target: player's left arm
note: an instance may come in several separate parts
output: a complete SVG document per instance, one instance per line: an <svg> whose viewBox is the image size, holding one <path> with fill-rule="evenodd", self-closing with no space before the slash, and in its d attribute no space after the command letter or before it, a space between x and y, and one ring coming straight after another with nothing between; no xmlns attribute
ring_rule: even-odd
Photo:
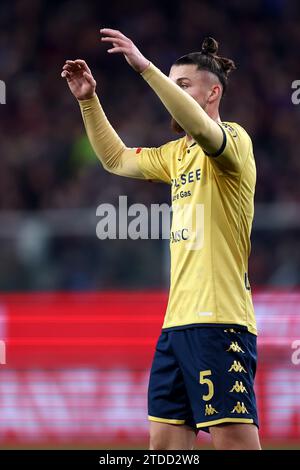
<svg viewBox="0 0 300 470"><path fill-rule="evenodd" d="M215 155L222 151L225 144L226 134L224 130L218 123L211 119L197 102L149 61L145 58L132 41L119 31L106 28L99 30L102 35L102 41L112 43L112 47L107 51L110 53L120 53L124 54L125 58L134 70L141 74L158 96L168 111L188 135L192 136L197 143L206 151L208 155Z"/></svg>

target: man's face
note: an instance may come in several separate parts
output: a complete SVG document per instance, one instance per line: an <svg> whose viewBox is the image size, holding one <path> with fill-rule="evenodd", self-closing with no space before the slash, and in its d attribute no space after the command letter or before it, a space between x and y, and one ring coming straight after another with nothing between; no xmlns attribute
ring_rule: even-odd
<svg viewBox="0 0 300 470"><path fill-rule="evenodd" d="M179 86L187 93L199 103L201 107L205 110L215 79L210 72L198 70L196 65L192 64L184 64L180 65L172 65L169 75L169 78ZM172 117L171 122L172 130L177 133L185 132L180 126Z"/></svg>

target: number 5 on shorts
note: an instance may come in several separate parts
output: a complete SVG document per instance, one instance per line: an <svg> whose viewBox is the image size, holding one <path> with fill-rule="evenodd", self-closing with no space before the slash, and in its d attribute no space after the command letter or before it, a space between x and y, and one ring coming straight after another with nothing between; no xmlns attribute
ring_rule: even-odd
<svg viewBox="0 0 300 470"><path fill-rule="evenodd" d="M211 400L214 394L214 387L213 382L209 379L205 377L209 376L213 375L212 374L211 370L200 371L200 384L206 384L208 387L208 393L207 395L203 395L202 397L204 401L208 401Z"/></svg>

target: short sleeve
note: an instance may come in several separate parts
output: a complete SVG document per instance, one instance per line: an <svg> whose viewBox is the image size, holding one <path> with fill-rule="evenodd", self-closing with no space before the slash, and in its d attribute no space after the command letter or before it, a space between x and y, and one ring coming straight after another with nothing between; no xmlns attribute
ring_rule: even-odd
<svg viewBox="0 0 300 470"><path fill-rule="evenodd" d="M155 181L159 181L171 184L171 180L169 164L170 155L169 154L168 144L165 144L160 147L156 148L137 148L136 151L139 167L142 173L146 179Z"/></svg>
<svg viewBox="0 0 300 470"><path fill-rule="evenodd" d="M252 150L252 143L250 138L246 131L242 127L235 123L222 123L220 126L223 132L224 138L222 146L220 150L214 154L209 155L212 165L224 173L228 172L229 173L239 174L242 170L247 158Z"/></svg>

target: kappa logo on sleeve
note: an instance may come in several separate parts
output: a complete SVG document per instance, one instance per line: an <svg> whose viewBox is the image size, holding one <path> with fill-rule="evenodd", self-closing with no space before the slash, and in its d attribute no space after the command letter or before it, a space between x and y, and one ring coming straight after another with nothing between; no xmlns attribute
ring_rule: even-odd
<svg viewBox="0 0 300 470"><path fill-rule="evenodd" d="M226 130L230 132L230 133L235 139L238 135L236 129L232 127L232 126L227 123L222 123L222 125Z"/></svg>

